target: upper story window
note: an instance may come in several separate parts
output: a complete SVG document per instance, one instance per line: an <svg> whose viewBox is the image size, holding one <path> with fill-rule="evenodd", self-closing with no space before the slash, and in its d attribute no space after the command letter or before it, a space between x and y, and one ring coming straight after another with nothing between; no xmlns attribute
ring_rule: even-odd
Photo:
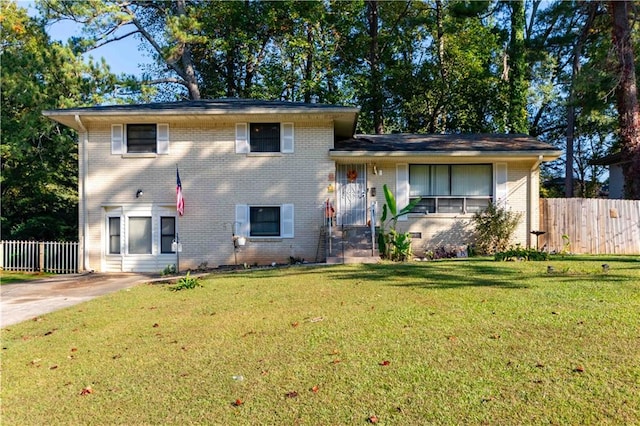
<svg viewBox="0 0 640 426"><path fill-rule="evenodd" d="M410 164L409 169L409 195L410 199L421 197L421 201L411 212L416 213L474 213L485 208L493 197L493 169L491 164L463 164L457 165L435 164L430 165L420 164Z"/></svg>
<svg viewBox="0 0 640 426"><path fill-rule="evenodd" d="M281 150L280 143L281 145L281 134L280 123L250 123L250 135L249 133L250 149L251 152L280 152Z"/></svg>
<svg viewBox="0 0 640 426"><path fill-rule="evenodd" d="M157 128L156 124L126 124L126 152L131 153L157 153Z"/></svg>
<svg viewBox="0 0 640 426"><path fill-rule="evenodd" d="M111 154L169 154L169 125L152 123L138 124L113 124L111 127Z"/></svg>
<svg viewBox="0 0 640 426"><path fill-rule="evenodd" d="M236 123L236 138L235 143L236 153L294 153L294 123L289 123L264 122L260 123Z"/></svg>

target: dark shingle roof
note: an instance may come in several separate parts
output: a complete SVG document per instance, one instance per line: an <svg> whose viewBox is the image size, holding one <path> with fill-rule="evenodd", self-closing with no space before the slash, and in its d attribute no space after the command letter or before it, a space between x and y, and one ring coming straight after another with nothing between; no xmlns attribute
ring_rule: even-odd
<svg viewBox="0 0 640 426"><path fill-rule="evenodd" d="M386 135L358 135L354 138L345 140L337 143L332 151L347 152L405 152L409 153L428 152L445 152L458 151L481 152L542 151L558 151L552 145L542 142L531 136L518 134L393 134Z"/></svg>
<svg viewBox="0 0 640 426"><path fill-rule="evenodd" d="M140 104L109 105L64 109L48 111L49 115L56 115L52 113L62 113L97 114L106 113L110 114L152 112L159 113L168 112L190 114L188 113L233 112L245 113L260 109L271 109L296 112L323 112L327 111L358 112L359 108L325 104L281 101L228 98L222 99L210 99Z"/></svg>

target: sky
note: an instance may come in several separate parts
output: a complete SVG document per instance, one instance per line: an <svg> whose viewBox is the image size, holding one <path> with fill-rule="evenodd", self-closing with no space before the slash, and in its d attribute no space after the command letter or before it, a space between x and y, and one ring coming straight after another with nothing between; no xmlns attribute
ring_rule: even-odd
<svg viewBox="0 0 640 426"><path fill-rule="evenodd" d="M153 62L146 56L146 52L140 52L138 49L139 40L134 37L127 37L126 39L111 43L97 49L92 50L83 56L86 61L91 56L95 61L104 57L112 73L117 74L126 73L138 76L142 74L142 70L141 66ZM66 42L71 36L81 36L81 25L75 23L69 20L64 20L48 26L47 31L51 39ZM18 5L27 9L30 16L36 16L38 12L35 7L35 3L30 0L18 0Z"/></svg>

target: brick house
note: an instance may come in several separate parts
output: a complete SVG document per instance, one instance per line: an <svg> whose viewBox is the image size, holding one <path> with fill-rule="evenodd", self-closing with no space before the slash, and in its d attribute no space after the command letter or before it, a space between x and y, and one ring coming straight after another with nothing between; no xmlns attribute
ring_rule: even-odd
<svg viewBox="0 0 640 426"><path fill-rule="evenodd" d="M335 210L334 229L375 224L384 199L381 187L386 183L396 194L399 205L407 204L412 197L422 196L423 202L398 226L413 233L415 253L436 245L470 243L468 222L474 212L494 200L524 214L516 239L527 246L532 242L529 231L538 227L538 165L557 158L561 152L533 138L519 135L354 135L359 110L353 107L255 100L223 99L134 105L101 106L46 111L42 114L79 132L79 234L82 270L159 272L169 265L178 265L180 269L193 269L204 264L210 267L237 263L264 264L288 262L291 258L318 261L328 260L326 202ZM176 213L176 172L178 167L186 206L183 217Z"/></svg>

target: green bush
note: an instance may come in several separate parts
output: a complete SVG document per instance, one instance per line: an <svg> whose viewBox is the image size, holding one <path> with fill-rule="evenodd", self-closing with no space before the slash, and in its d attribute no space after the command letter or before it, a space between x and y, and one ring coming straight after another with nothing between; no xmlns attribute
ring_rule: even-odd
<svg viewBox="0 0 640 426"><path fill-rule="evenodd" d="M494 258L497 261L524 260L529 261L545 261L550 259L549 253L535 249L531 248L524 248L517 245L515 247L511 247L505 251L495 253Z"/></svg>
<svg viewBox="0 0 640 426"><path fill-rule="evenodd" d="M509 211L490 202L489 205L483 210L474 214L472 221L475 226L475 245L478 253L491 255L496 253L503 252L507 250L516 228L521 220L522 214Z"/></svg>

